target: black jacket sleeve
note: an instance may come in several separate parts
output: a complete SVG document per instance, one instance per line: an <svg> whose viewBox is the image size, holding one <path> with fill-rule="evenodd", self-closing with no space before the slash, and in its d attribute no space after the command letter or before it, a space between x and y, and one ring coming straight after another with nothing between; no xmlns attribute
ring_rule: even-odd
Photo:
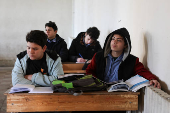
<svg viewBox="0 0 170 113"><path fill-rule="evenodd" d="M77 58L80 56L77 56L76 49L76 45L77 41L74 39L71 44L70 48L69 49L69 61L73 62L77 62Z"/></svg>
<svg viewBox="0 0 170 113"><path fill-rule="evenodd" d="M67 45L65 41L63 41L61 45L62 46L59 54L61 58L62 63L63 62L67 62L68 60L68 52Z"/></svg>
<svg viewBox="0 0 170 113"><path fill-rule="evenodd" d="M97 46L96 49L97 47L97 52L101 51L102 49L100 44L99 41L98 41L96 45Z"/></svg>

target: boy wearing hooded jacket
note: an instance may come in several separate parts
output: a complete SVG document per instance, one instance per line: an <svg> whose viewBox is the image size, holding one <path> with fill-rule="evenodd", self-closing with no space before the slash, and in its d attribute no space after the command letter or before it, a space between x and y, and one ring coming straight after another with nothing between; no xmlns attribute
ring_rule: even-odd
<svg viewBox="0 0 170 113"><path fill-rule="evenodd" d="M61 62L61 58L59 57L55 51L52 51L46 50L47 46L46 45L47 40L47 36L43 31L35 30L30 32L29 32L26 37L27 45L27 50L22 52L17 55L17 58L14 67L12 71L12 82L13 86L17 84L31 84L37 86L50 86L50 82L51 82L56 79L58 75L62 75L64 74Z"/></svg>
<svg viewBox="0 0 170 113"><path fill-rule="evenodd" d="M161 88L161 86L159 82L157 80L156 76L155 76L145 68L141 62L139 62L139 58L131 54L130 55L131 47L131 42L129 33L126 28L121 28L119 29L114 31L108 35L106 39L104 44L103 51L101 51L95 54L93 57L91 62L86 69L86 74L91 74L96 77L106 82L111 82L121 80L123 79L125 81L131 77L137 74L142 76L147 79L150 80L150 85L154 85L154 87Z"/></svg>

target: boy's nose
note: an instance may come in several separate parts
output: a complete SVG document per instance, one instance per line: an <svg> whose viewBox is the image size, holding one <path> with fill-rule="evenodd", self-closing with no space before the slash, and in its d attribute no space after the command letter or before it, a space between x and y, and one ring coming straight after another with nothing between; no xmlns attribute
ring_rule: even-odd
<svg viewBox="0 0 170 113"><path fill-rule="evenodd" d="M117 40L115 39L112 41L115 43L117 43Z"/></svg>
<svg viewBox="0 0 170 113"><path fill-rule="evenodd" d="M34 50L30 49L30 53L34 53Z"/></svg>

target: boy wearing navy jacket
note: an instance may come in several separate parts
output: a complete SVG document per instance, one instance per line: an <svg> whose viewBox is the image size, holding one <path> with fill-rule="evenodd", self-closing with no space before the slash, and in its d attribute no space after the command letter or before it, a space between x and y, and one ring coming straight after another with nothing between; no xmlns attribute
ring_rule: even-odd
<svg viewBox="0 0 170 113"><path fill-rule="evenodd" d="M68 60L68 52L67 45L63 38L60 37L57 33L58 29L55 23L50 21L48 21L50 22L45 24L45 28L47 36L48 36L46 46L47 44L47 49L50 50L56 51L59 56L61 57L61 61L63 62L67 62Z"/></svg>

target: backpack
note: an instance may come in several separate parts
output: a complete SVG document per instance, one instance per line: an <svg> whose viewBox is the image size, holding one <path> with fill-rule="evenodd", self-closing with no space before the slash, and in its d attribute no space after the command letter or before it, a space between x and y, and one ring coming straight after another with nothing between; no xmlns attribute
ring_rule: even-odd
<svg viewBox="0 0 170 113"><path fill-rule="evenodd" d="M75 95L75 96L80 95L84 92L91 91L95 91L106 90L107 85L102 81L96 78L91 75L86 75L82 76L74 75L76 76L67 77L60 79L55 80L52 82L51 83L51 87L54 92L60 92L69 93ZM71 79L68 79L69 78Z"/></svg>

